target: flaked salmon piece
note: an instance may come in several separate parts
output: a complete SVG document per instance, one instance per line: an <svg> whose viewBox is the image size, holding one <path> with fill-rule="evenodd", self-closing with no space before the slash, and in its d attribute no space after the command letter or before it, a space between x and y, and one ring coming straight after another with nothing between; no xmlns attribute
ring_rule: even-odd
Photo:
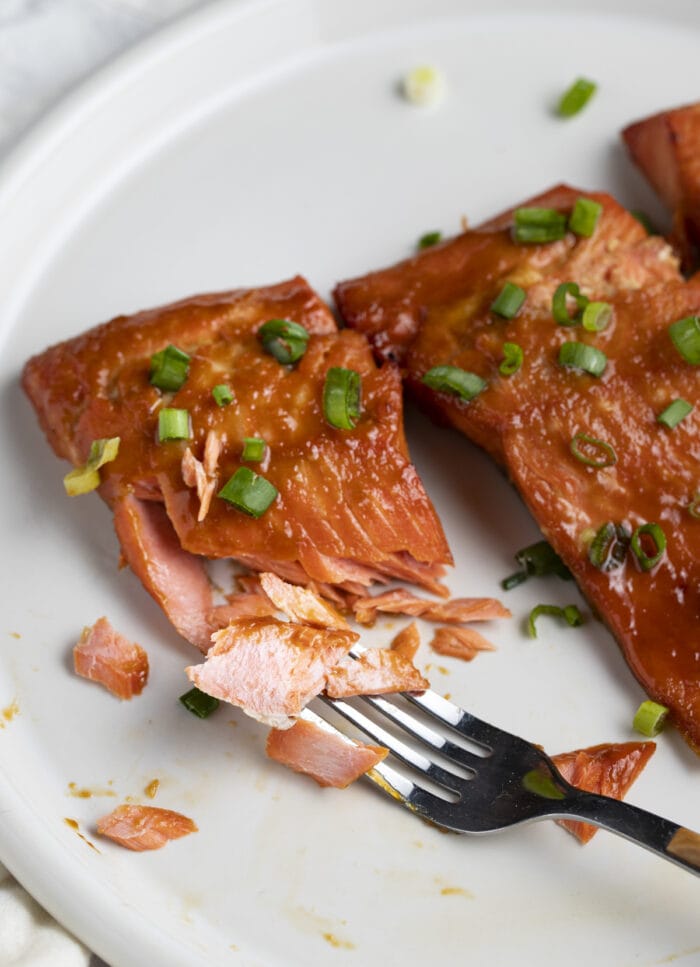
<svg viewBox="0 0 700 967"><path fill-rule="evenodd" d="M312 591L286 582L270 572L260 574L261 588L278 610L286 614L291 621L310 625L320 628L348 629L348 623L336 610L326 603Z"/></svg>
<svg viewBox="0 0 700 967"><path fill-rule="evenodd" d="M161 607L178 632L205 653L210 646L213 628L210 616L214 606L211 586L201 561L182 549L165 511L159 503L142 501L130 494L117 500L114 505L114 524L125 560L149 593Z"/></svg>
<svg viewBox="0 0 700 967"><path fill-rule="evenodd" d="M195 488L200 505L197 516L198 523L206 518L213 497L217 490L218 484L218 476L216 472L216 468L222 445L222 438L213 431L209 431L206 438L203 462L199 460L193 454L191 449L187 447L183 455L181 465L182 478L186 486L190 488Z"/></svg>
<svg viewBox="0 0 700 967"><path fill-rule="evenodd" d="M670 246L661 239L649 237L640 223L608 195L561 188L524 204L554 207L567 217L579 197L589 197L603 208L590 239L567 233L562 240L540 245L517 244L512 236L513 213L399 265L338 286L338 305L347 324L370 335L377 355L400 358L405 369L407 390L435 416L487 450L512 479L550 544L575 577L583 593L617 638L632 671L652 699L670 708L670 718L693 748L700 751L700 675L697 589L700 585L700 533L687 510L698 488L698 406L670 432L657 419L675 398L698 403L697 369L680 355L668 334L671 323L700 314L700 276L684 282ZM633 530L649 521L664 529L666 548L657 568L640 570L630 549L620 567L602 571L589 557L591 538L609 523ZM598 332L556 324L551 310L552 294L562 282L575 282L590 299L611 304L610 325ZM478 375L487 385L470 402L422 383L433 367L447 365ZM605 354L605 368L599 377L558 363L563 343L580 343ZM611 465L595 468L579 461L570 448L583 435L602 442L616 454ZM526 300L514 319L501 319L489 308L508 280L524 288ZM506 341L522 349L523 363L511 377L499 373Z"/></svg>
<svg viewBox="0 0 700 967"><path fill-rule="evenodd" d="M700 245L700 116L700 103L695 103L658 113L627 126L622 133L622 137L634 161L673 214L673 226L672 239L681 253L685 267L690 268L693 261L693 249Z"/></svg>
<svg viewBox="0 0 700 967"><path fill-rule="evenodd" d="M441 627L436 630L429 646L438 654L457 658L467 661L472 661L480 651L494 651L496 647L481 634L473 628L457 627Z"/></svg>
<svg viewBox="0 0 700 967"><path fill-rule="evenodd" d="M355 741L324 729L316 724L300 719L291 728L283 730L272 729L267 739L266 752L269 757L293 770L311 776L321 787L345 788L384 759L388 753L387 749Z"/></svg>
<svg viewBox="0 0 700 967"><path fill-rule="evenodd" d="M93 626L84 629L78 642L73 649L74 669L78 675L104 685L111 693L121 699L130 699L135 695L140 695L148 680L149 664L147 653L141 646L128 640L114 629L106 617L100 617Z"/></svg>
<svg viewBox="0 0 700 967"><path fill-rule="evenodd" d="M253 618L236 620L213 636L214 644L203 664L186 668L187 676L201 691L239 707L253 718L277 728L288 729L308 702L323 690L329 670L343 658L360 635L349 630L323 630L270 618Z"/></svg>
<svg viewBox="0 0 700 967"><path fill-rule="evenodd" d="M278 285L195 297L175 304L117 318L78 337L52 347L26 364L22 381L56 454L82 464L95 438L120 436L119 456L101 470L101 496L115 505L129 495L163 502L183 550L205 558L233 558L301 585L334 586L352 594L375 582L399 576L440 592L440 577L452 560L441 524L410 459L403 430L402 384L396 367L376 365L366 339L358 333L339 331L331 312L303 278L298 277ZM227 481L240 469L244 439L250 435L266 440L266 464L254 466L277 491L277 497L258 519L212 494L211 478ZM334 366L355 371L361 379L361 412L354 428L341 431L327 422L323 402L327 373ZM287 319L304 327L309 336L303 356L291 366L281 365L263 346L258 331L271 319ZM149 381L151 358L170 344L189 354L188 373L180 388L165 395ZM182 632L205 648L208 613L189 607L176 614L152 574L146 573L147 587ZM188 411L192 439L158 443L159 410L164 406ZM230 386L234 401L218 407L211 391L224 377Z"/></svg>
<svg viewBox="0 0 700 967"><path fill-rule="evenodd" d="M359 658L335 665L327 674L326 694L333 698L342 698L358 695L371 695L410 691L422 691L429 688L429 683L409 659L396 650L390 649L379 648L364 650Z"/></svg>
<svg viewBox="0 0 700 967"><path fill-rule="evenodd" d="M226 603L214 607L211 613L212 619L217 628L222 628L233 621L240 618L273 616L278 610L266 594L253 592L241 592L236 594L229 595Z"/></svg>
<svg viewBox="0 0 700 967"><path fill-rule="evenodd" d="M368 596L355 600L353 604L356 620L362 624L370 624L374 622L377 612L394 613L420 617L426 620L459 623L488 620L512 616L511 612L496 599L490 598L454 598L446 602L435 602L421 598L406 589L396 589L373 596Z"/></svg>
<svg viewBox="0 0 700 967"><path fill-rule="evenodd" d="M123 804L97 821L97 832L123 846L134 851L142 851L159 849L169 842L199 830L193 820L177 812L157 807L131 804Z"/></svg>
<svg viewBox="0 0 700 967"><path fill-rule="evenodd" d="M390 649L410 661L414 660L420 645L420 634L416 623L412 622L395 635L390 644Z"/></svg>
<svg viewBox="0 0 700 967"><path fill-rule="evenodd" d="M656 750L655 742L628 742L615 744L602 744L576 751L552 756L553 761L565 779L573 785L583 790L622 799ZM599 829L588 823L572 820L557 821L583 843L588 842Z"/></svg>

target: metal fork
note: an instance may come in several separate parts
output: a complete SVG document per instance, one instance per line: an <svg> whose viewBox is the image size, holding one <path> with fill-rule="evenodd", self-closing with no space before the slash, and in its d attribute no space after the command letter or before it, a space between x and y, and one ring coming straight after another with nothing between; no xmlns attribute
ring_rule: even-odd
<svg viewBox="0 0 700 967"><path fill-rule="evenodd" d="M623 801L581 790L568 783L542 749L478 718L430 691L417 694L404 693L393 697L366 697L350 701L322 698L325 703L419 775L413 781L386 760L365 774L376 786L422 818L450 831L481 834L544 818L582 820L604 828L642 846L693 873L700 874L700 834ZM307 709L303 715L320 727L353 741L322 717ZM411 712L411 704L427 715L430 725Z"/></svg>

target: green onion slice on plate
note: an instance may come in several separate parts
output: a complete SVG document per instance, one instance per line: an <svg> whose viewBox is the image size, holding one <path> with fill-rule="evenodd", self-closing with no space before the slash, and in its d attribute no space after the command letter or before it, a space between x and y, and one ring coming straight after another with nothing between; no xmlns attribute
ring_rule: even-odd
<svg viewBox="0 0 700 967"><path fill-rule="evenodd" d="M634 716L633 723L634 729L643 735L651 738L657 736L663 729L669 712L668 708L653 701L648 700L641 703Z"/></svg>
<svg viewBox="0 0 700 967"><path fill-rule="evenodd" d="M567 118L574 116L582 110L597 90L597 83L582 77L576 80L563 94L560 99L558 104L557 111L560 117Z"/></svg>
<svg viewBox="0 0 700 967"><path fill-rule="evenodd" d="M180 696L179 701L192 713L201 719L205 719L217 709L220 703L218 699L203 692L195 686L192 689Z"/></svg>

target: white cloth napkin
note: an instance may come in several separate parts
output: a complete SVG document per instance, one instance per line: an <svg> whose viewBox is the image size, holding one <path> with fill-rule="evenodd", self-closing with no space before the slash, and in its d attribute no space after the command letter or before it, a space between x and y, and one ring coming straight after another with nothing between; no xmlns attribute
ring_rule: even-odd
<svg viewBox="0 0 700 967"><path fill-rule="evenodd" d="M74 939L47 914L11 876L0 863L0 967L87 967L90 961L90 954L84 946Z"/></svg>

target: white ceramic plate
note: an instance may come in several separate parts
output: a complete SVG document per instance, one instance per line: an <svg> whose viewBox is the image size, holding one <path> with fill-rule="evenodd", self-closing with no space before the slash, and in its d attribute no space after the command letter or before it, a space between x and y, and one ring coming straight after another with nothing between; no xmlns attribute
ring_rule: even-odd
<svg viewBox="0 0 700 967"><path fill-rule="evenodd" d="M324 791L264 759L264 730L227 709L203 723L184 713L176 699L186 686L182 669L193 657L128 571L117 571L118 552L108 510L96 497L64 499L61 466L50 454L17 382L28 355L111 316L203 290L275 281L301 271L326 295L335 281L405 256L428 229L456 232L462 213L475 221L560 180L613 191L625 204L661 213L623 154L616 132L633 117L696 98L700 89L700 11L694 1L657 3L595 2L578 16L575 2L490 3L437 0L275 0L214 5L160 35L100 75L37 129L6 167L0 188L1 549L0 709L17 702L18 715L0 719L0 857L51 912L113 965L286 965L557 964L637 967L700 958L697 882L689 875L604 832L584 849L550 823L482 839L440 835L360 783L346 792ZM577 631L542 622L539 640L527 640L520 624L533 603L578 600L573 586L549 578L508 594L516 618L489 631L500 649L467 665L432 660L432 683L477 713L558 751L633 737L629 722L642 695L608 634L592 620ZM449 583L455 593L493 594L513 567L512 552L538 537L534 525L501 475L468 443L410 413L407 429L416 462L441 513L458 563ZM152 680L143 696L125 705L70 673L70 649L82 627L104 613L152 654ZM88 840L98 817L157 777L162 785L155 803L193 815L202 831L155 854L135 855L100 841L95 852L63 820L75 819ZM670 732L629 798L684 824L699 825L698 759ZM423 60L440 66L448 78L449 95L437 111L412 108L397 95L397 80ZM558 93L581 73L599 80L600 92L582 115L564 123L550 113ZM70 783L117 796L73 798Z"/></svg>

